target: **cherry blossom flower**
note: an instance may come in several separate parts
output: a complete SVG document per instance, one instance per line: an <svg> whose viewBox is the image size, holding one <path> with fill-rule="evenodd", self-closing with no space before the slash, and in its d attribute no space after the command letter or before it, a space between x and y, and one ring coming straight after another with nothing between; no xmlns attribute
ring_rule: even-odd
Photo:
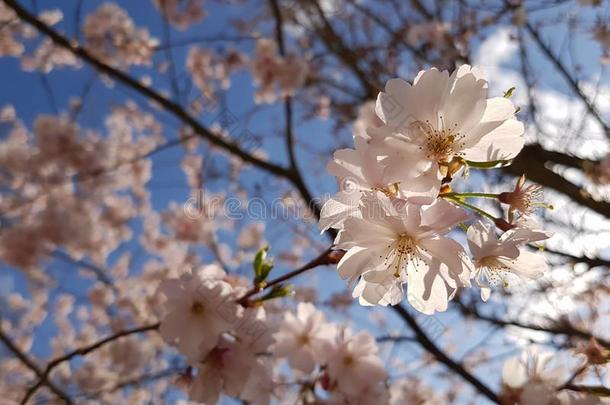
<svg viewBox="0 0 610 405"><path fill-rule="evenodd" d="M373 154L367 142L362 138L354 137L355 149L342 149L334 152L334 160L327 165L327 170L336 177L340 185L340 191L332 198L326 201L321 210L320 227L322 232L331 227L340 229L343 223L348 217L359 213L358 207L363 193L378 191L390 196L397 196L399 191L399 184L390 181L385 174L385 170L378 162L377 157Z"/></svg>
<svg viewBox="0 0 610 405"><path fill-rule="evenodd" d="M524 174L518 179L513 191L500 193L499 197L499 201L510 206L510 213L517 211L523 215L530 216L537 207L549 207L542 202L543 193L542 190L542 186L534 184L524 187L525 181L526 179Z"/></svg>
<svg viewBox="0 0 610 405"><path fill-rule="evenodd" d="M381 127L384 123L378 116L375 111L375 101L369 101L360 106L358 110L358 115L352 126L352 130L354 138L359 137L366 139L370 139L370 137L367 133L368 128L377 128Z"/></svg>
<svg viewBox="0 0 610 405"><path fill-rule="evenodd" d="M395 197L410 198L411 201L419 203L431 203L439 192L440 183L435 176L421 176L417 170L403 171L398 174L390 173L379 161L375 147L371 146L367 140L361 137L354 137L355 149L342 149L334 152L334 160L327 165L327 170L336 177L340 185L340 191L332 198L326 201L321 210L320 227L322 231L332 227L340 230L346 218L359 214L358 208L362 197L373 192L380 192L389 197ZM414 182L417 186L413 186Z"/></svg>
<svg viewBox="0 0 610 405"><path fill-rule="evenodd" d="M290 96L294 95L297 89L303 86L307 77L309 70L308 65L305 60L300 58L293 54L283 57L278 54L278 47L274 40L266 38L262 38L257 41L255 52L255 56L251 63L250 69L255 83L258 87L255 97L255 102L260 103L271 103L275 101L277 97L277 92L276 87L280 88L282 96Z"/></svg>
<svg viewBox="0 0 610 405"><path fill-rule="evenodd" d="M291 367L306 373L312 373L316 364L320 364L324 358L324 348L326 343L333 337L334 329L325 320L324 314L316 309L311 303L299 303L297 310L296 316L290 312L285 312L283 321L280 324L278 332L274 334L275 342L272 350L276 356L285 357L288 361Z"/></svg>
<svg viewBox="0 0 610 405"><path fill-rule="evenodd" d="M153 347L150 341L142 341L129 336L128 338L119 340L113 343L105 348L108 354L102 353L102 355L108 356L109 360L117 372L122 376L129 376L134 377L138 375L140 369L146 365L153 357Z"/></svg>
<svg viewBox="0 0 610 405"><path fill-rule="evenodd" d="M198 197L197 206L193 208L193 212L186 210L176 204L171 204L168 210L162 214L163 221L173 230L175 238L181 241L192 243L210 243L213 239L214 231L218 228L219 224L213 220L218 211L217 209L221 201L213 197L205 195L205 196Z"/></svg>
<svg viewBox="0 0 610 405"><path fill-rule="evenodd" d="M226 334L221 336L216 346L200 361L196 378L191 385L189 391L190 399L209 404L216 403L221 393L231 396L250 400L257 404L262 398L262 403L268 403L268 398L273 393L272 373L272 367L261 354L269 350L269 346L273 343L273 339L266 325L266 316L264 311L249 309L242 313L242 320L241 327L234 329L230 335ZM255 388L259 384L259 391ZM260 392L261 388L265 392Z"/></svg>
<svg viewBox="0 0 610 405"><path fill-rule="evenodd" d="M386 125L373 133L378 137L384 137L388 147L395 152L390 154L388 165L394 166L397 171L412 170L413 161L420 161L421 170L438 172L440 166L445 165L456 157L469 161L482 162L513 159L523 147L523 124L514 118L516 109L509 99L501 97L487 99L488 84L479 70L468 65L463 65L450 76L448 72L434 69L419 72L412 85L400 79L388 80L384 92L379 94L376 107L377 113Z"/></svg>
<svg viewBox="0 0 610 405"><path fill-rule="evenodd" d="M191 26L200 22L204 18L206 14L203 8L203 0L153 0L156 7L160 8L167 20L181 30L186 30Z"/></svg>
<svg viewBox="0 0 610 405"><path fill-rule="evenodd" d="M247 225L241 230L239 235L237 239L237 244L240 248L245 249L257 248L264 244L264 240L265 222L254 222Z"/></svg>
<svg viewBox="0 0 610 405"><path fill-rule="evenodd" d="M0 6L0 56L19 56L24 53L25 48L20 40L32 38L36 36L36 31L28 25L21 22L13 10L3 3Z"/></svg>
<svg viewBox="0 0 610 405"><path fill-rule="evenodd" d="M235 397L240 397L249 379L255 376L259 379L265 376L269 381L271 377L267 368L257 356L256 347L225 335L221 337L219 344L215 347L202 359L195 378L189 389L189 399L207 404L214 404L218 402L221 393Z"/></svg>
<svg viewBox="0 0 610 405"><path fill-rule="evenodd" d="M368 384L360 388L359 394L351 394L342 392L338 390L333 391L328 403L330 405L372 405L385 404L389 403L390 395L387 387L383 384Z"/></svg>
<svg viewBox="0 0 610 405"><path fill-rule="evenodd" d="M337 247L348 250L338 265L339 276L353 281L362 276L353 294L364 305L395 305L403 299L403 283L408 283L408 300L418 310L427 314L446 310L448 301L452 298L459 286L468 286L472 265L460 244L446 235L455 225L468 219L466 211L440 199L427 207L403 202L394 202L377 192L378 201L374 202L364 200L361 208L362 218L352 217L345 220L345 224L336 241Z"/></svg>
<svg viewBox="0 0 610 405"><path fill-rule="evenodd" d="M251 66L251 71L255 82L259 87L255 96L255 101L269 103L273 102L276 98L275 88L277 77L280 73L281 65L281 59L277 51L277 47L276 42L268 38L258 39L256 45L255 56Z"/></svg>
<svg viewBox="0 0 610 405"><path fill-rule="evenodd" d="M309 67L306 61L293 54L290 54L283 58L278 78L278 83L282 93L282 96L292 96L295 94L296 90L303 86L306 80L309 71Z"/></svg>
<svg viewBox="0 0 610 405"><path fill-rule="evenodd" d="M125 68L131 65L147 65L151 63L154 47L158 45L158 41L150 36L147 28L137 28L125 10L113 3L104 3L92 14L88 15L83 26L83 32L87 48L98 58L105 62L115 66Z"/></svg>
<svg viewBox="0 0 610 405"><path fill-rule="evenodd" d="M57 46L49 39L44 39L30 55L24 55L21 60L21 66L24 71L31 71L38 70L44 73L49 73L53 68L71 66L77 68L81 66L80 60L71 52L63 47ZM63 19L63 14L59 9L43 11L39 16L40 20L51 26L56 24Z"/></svg>
<svg viewBox="0 0 610 405"><path fill-rule="evenodd" d="M237 317L239 308L234 299L230 285L220 280L211 280L195 272L184 273L179 279L172 279L164 280L159 287L161 293L167 297L166 312L161 322L160 333L167 342L176 344L178 348L193 364L197 364L205 357L209 350L215 347L221 334L229 329L231 321Z"/></svg>
<svg viewBox="0 0 610 405"><path fill-rule="evenodd" d="M354 398L376 386L385 380L387 376L383 363L378 355L378 348L374 338L365 331L354 334L349 330L341 329L333 341L327 343L325 352L326 364L326 370L333 385L344 395Z"/></svg>
<svg viewBox="0 0 610 405"><path fill-rule="evenodd" d="M477 69L464 64L453 73L432 69L420 72L412 83L391 79L376 101L363 102L377 86L380 62L389 72L410 70L395 46L367 55L366 38L375 33L377 11L358 4L346 8L340 0L322 0L318 5L264 9L242 7L243 0L223 0L209 9L238 4L194 35L173 32L191 27L204 19L203 0L152 0L164 24L164 45L154 38L160 27L140 27L122 7L105 1L85 17L82 27L54 26L55 35L27 16L36 4L24 8L0 1L0 56L20 57L21 69L46 74L54 69L91 63L92 80L60 89L49 75L48 101L61 112L22 123L11 105L0 109L0 182L5 192L0 195L0 260L12 268L0 274L1 338L0 391L8 403L23 401L27 391L33 403L62 400L62 390L74 400L135 404L176 397L172 382L175 373L190 399L175 402L214 404L228 396L248 404L292 403L338 405L418 404L433 405L469 399L461 386L433 390L410 376L415 368L398 358L382 358L374 336L367 332L352 332L340 323L364 321L346 311L355 298L363 305L396 305L405 298L424 315L445 310L459 289L475 281L486 301L492 286L511 277L535 279L548 270L543 255L528 252L525 245L550 237L530 217L541 195L540 186L525 186L523 176L513 191L499 194L461 192L451 176L480 162L509 163L523 147L523 125L515 118L516 108L508 98L488 98L488 84ZM255 103L270 103L294 97L293 116L287 108L285 122L302 134L318 113L340 132L357 112L352 128L353 148L337 150L327 168L336 178L339 191L321 207L320 228L337 230L335 244L312 262L304 259L324 248L310 234L311 219L251 223L237 215L219 215L226 195L235 194L244 208L252 208L254 195L278 202L285 211L302 213L309 201L300 175L316 168L310 162L299 171L276 154L276 142L267 132L265 116L279 108L247 108L233 88L225 101L238 102L241 125L252 124L268 150L252 146L214 114L198 114L215 104L214 95L230 87L233 72L246 66L255 85ZM454 62L469 55L465 39L494 18L486 10L461 13L457 38L450 37L452 22L405 20L390 41L405 41L414 52L413 64ZM566 374L550 368L549 354L506 363L502 397L506 402L545 405L599 403L590 395L565 390ZM494 225L507 231L498 236L490 223L477 221L466 232L473 262L454 228L471 223L467 209L493 217L470 202L476 197L498 199L509 206L509 222L501 215ZM336 261L339 275L351 285L334 292L310 279L287 303L288 279ZM179 159L192 199L164 204L169 194L161 184L147 185L152 176L154 155L156 172L173 173ZM266 278L251 268L253 248L259 248L266 236L281 243L274 257L279 268ZM182 55L176 65L179 83L188 78L199 96L185 93L182 101L167 95L172 55ZM583 171L596 183L610 183L610 157L597 163L584 157ZM120 105L106 93L97 101L95 91L107 92L114 81L138 100ZM608 358L601 339L586 352L595 372ZM400 336L381 310L368 319L391 338ZM63 20L61 10L38 12L38 20L51 27ZM593 26L594 37L608 50L608 28L600 21ZM523 23L525 8L516 2L507 12ZM34 364L52 367L36 385ZM253 164L277 180L261 183ZM342 319L334 324L321 309L334 310ZM65 99L70 88L83 90L75 99ZM359 31L346 41L339 41L352 26ZM463 358L465 371L475 363L470 356ZM95 61L77 51L79 41ZM205 186L219 192L194 195ZM331 146L329 138L309 152ZM95 85L98 78L110 87L102 90ZM252 58L237 49L251 50L256 39ZM211 44L209 48L192 46L192 42ZM310 142L295 142L295 147L306 148ZM278 39L260 38L274 31ZM78 276L84 282L63 284ZM283 36L287 52L278 49ZM212 256L222 264L204 262ZM114 68L105 70L95 59ZM183 141L183 150L170 149ZM236 267L229 275L222 267ZM73 361L73 353L87 355ZM53 362L69 353L67 361ZM578 0L593 5L598 0Z"/></svg>
<svg viewBox="0 0 610 405"><path fill-rule="evenodd" d="M415 377L411 377L409 378L398 381L391 385L390 390L391 397L389 404L394 405L410 404L419 405L440 405L445 404L449 401L440 395L431 387L426 385L419 379Z"/></svg>
<svg viewBox="0 0 610 405"><path fill-rule="evenodd" d="M204 48L193 47L189 51L186 64L188 70L192 77L194 83L204 96L210 98L214 98L215 90L215 84L219 82L223 89L227 89L230 84L229 76L230 72L224 59L212 51Z"/></svg>
<svg viewBox="0 0 610 405"><path fill-rule="evenodd" d="M278 384L274 381L273 366L270 362L259 358L257 363L255 364L240 396L243 400L254 405L270 405L272 397L279 397L278 393Z"/></svg>
<svg viewBox="0 0 610 405"><path fill-rule="evenodd" d="M41 234L37 228L29 227L14 227L4 229L0 235L0 257L7 263L16 267L27 269L36 265L46 251L46 238Z"/></svg>
<svg viewBox="0 0 610 405"><path fill-rule="evenodd" d="M24 71L33 71L38 70L44 73L48 73L55 68L62 68L67 66L72 67L80 67L81 65L80 60L71 52L65 48L54 45L52 41L46 38L36 49L32 55L27 55L22 58L22 67Z"/></svg>
<svg viewBox="0 0 610 405"><path fill-rule="evenodd" d="M481 297L485 302L489 297L492 288L501 283L506 289L511 284L510 276L520 279L532 280L540 278L549 269L544 255L526 251L522 246L530 242L538 241L548 238L551 234L520 227L509 230L499 238L491 225L482 221L478 221L470 226L467 233L469 247L474 259L475 271L473 276L481 289Z"/></svg>
<svg viewBox="0 0 610 405"><path fill-rule="evenodd" d="M446 22L431 21L429 22L413 25L409 29L407 33L407 41L410 45L415 46L427 45L436 48L442 45L445 41L445 37L448 33L450 28L450 24Z"/></svg>
<svg viewBox="0 0 610 405"><path fill-rule="evenodd" d="M520 356L511 358L504 363L502 374L502 379L504 391L503 396L507 403L523 405L551 405L555 404L592 405L600 403L600 398L590 394L574 392L557 392L567 379L567 370L560 366L550 366L555 355L549 352L539 353L532 351L525 352Z"/></svg>
<svg viewBox="0 0 610 405"><path fill-rule="evenodd" d="M189 187L194 190L200 188L202 185L201 176L203 164L203 157L197 154L189 153L184 156L181 163L181 167L185 174Z"/></svg>

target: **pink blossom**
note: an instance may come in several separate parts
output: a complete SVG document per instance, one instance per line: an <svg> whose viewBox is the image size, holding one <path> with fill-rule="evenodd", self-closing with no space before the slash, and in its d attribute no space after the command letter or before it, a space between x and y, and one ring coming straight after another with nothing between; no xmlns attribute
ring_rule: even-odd
<svg viewBox="0 0 610 405"><path fill-rule="evenodd" d="M154 48L159 42L151 36L146 28L137 28L125 10L113 3L104 3L93 13L87 16L83 28L83 32L87 48L99 59L114 66L125 68L131 65L150 65Z"/></svg>
<svg viewBox="0 0 610 405"><path fill-rule="evenodd" d="M193 25L198 23L207 15L203 9L203 0L153 0L156 7L160 8L167 20L176 26L179 30L185 30Z"/></svg>
<svg viewBox="0 0 610 405"><path fill-rule="evenodd" d="M472 268L472 264L460 244L446 235L452 227L468 218L467 212L443 200L438 200L427 207L398 201L394 202L379 193L376 202L364 201L361 210L363 218L351 217L346 220L344 226L336 241L337 246L348 251L337 266L340 277L355 280L361 276L353 294L365 305L394 305L403 299L403 283L408 285L408 301L418 310L427 314L446 310L448 302L460 286L468 286Z"/></svg>
<svg viewBox="0 0 610 405"><path fill-rule="evenodd" d="M316 309L311 303L300 303L297 308L296 316L289 312L285 312L283 321L280 324L278 332L274 334L275 342L272 350L276 356L287 358L290 366L306 373L311 373L314 369L315 365L323 362L324 358L324 348L328 341L332 339L334 334L334 329L325 320L324 314Z"/></svg>
<svg viewBox="0 0 610 405"><path fill-rule="evenodd" d="M525 181L525 176L521 175L517 181L513 191L500 193L499 197L499 201L510 206L510 212L516 211L527 216L531 215L536 207L548 207L542 201L543 194L542 191L542 186L534 184L524 187Z"/></svg>
<svg viewBox="0 0 610 405"><path fill-rule="evenodd" d="M206 279L196 272L185 273L178 279L164 280L160 286L160 292L167 297L166 312L161 322L160 333L167 342L176 344L181 353L185 355L192 364L198 364L218 342L220 335L228 330L233 319L237 317L239 308L234 299L230 285L223 281Z"/></svg>
<svg viewBox="0 0 610 405"><path fill-rule="evenodd" d="M389 147L404 150L402 154L398 153L392 161L397 168L409 164L414 159L419 159L430 164L428 168L421 166L425 170L438 171L438 165L457 157L472 161L481 162L513 159L523 147L523 124L514 118L515 108L509 99L502 97L487 99L487 82L479 70L468 65L463 65L450 76L448 72L434 69L420 72L411 85L400 79L393 79L387 82L385 92L380 93L377 102L376 111L386 125L377 131L380 136L384 136Z"/></svg>
<svg viewBox="0 0 610 405"><path fill-rule="evenodd" d="M373 337L364 331L353 335L351 331L344 329L337 333L335 340L327 343L325 353L326 364L328 376L339 392L351 398L356 398L363 393L369 391L371 387L375 387L386 379L387 375L382 362L378 355L378 347Z"/></svg>
<svg viewBox="0 0 610 405"><path fill-rule="evenodd" d="M490 294L490 288L502 284L506 289L511 283L511 277L531 280L540 278L549 269L544 255L530 252L524 249L524 245L530 242L542 240L548 238L549 234L520 227L507 231L499 238L490 224L478 220L476 223L470 226L467 233L470 250L474 258L475 271L473 275L481 289L481 298L486 301Z"/></svg>

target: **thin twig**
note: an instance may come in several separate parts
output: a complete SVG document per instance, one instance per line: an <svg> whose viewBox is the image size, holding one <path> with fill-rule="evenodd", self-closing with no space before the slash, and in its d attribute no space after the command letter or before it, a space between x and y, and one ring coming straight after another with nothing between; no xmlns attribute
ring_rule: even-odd
<svg viewBox="0 0 610 405"><path fill-rule="evenodd" d="M526 22L525 27L538 46L561 74L577 96L581 99L589 113L597 120L605 132L606 136L610 138L610 129L597 109L581 89L577 81L572 76L557 56L551 51L550 47L545 44L537 30L528 22Z"/></svg>
<svg viewBox="0 0 610 405"><path fill-rule="evenodd" d="M295 277L309 270L322 265L337 263L337 257L332 254L331 255L332 249L328 248L322 253L320 255L303 266L284 275L274 279L266 283L262 286L252 288L243 296L236 301L242 305L247 305L249 298L265 289L269 288Z"/></svg>
<svg viewBox="0 0 610 405"><path fill-rule="evenodd" d="M25 365L39 377L40 381L40 385L46 385L50 390L67 404L72 404L74 403L66 392L61 389L54 383L46 378L43 371L22 351L14 344L7 334L6 334L0 328L0 339L9 350Z"/></svg>
<svg viewBox="0 0 610 405"><path fill-rule="evenodd" d="M292 174L288 169L255 156L244 150L237 144L214 133L200 123L180 105L164 96L150 87L144 86L136 79L126 73L111 66L99 60L74 41L67 39L22 6L15 0L4 0L5 4L11 8L22 20L33 26L53 41L58 46L66 49L101 72L154 101L183 122L192 128L194 132L209 142L225 151L238 157L244 161L288 180Z"/></svg>
<svg viewBox="0 0 610 405"><path fill-rule="evenodd" d="M74 350L49 362L44 370L36 373L39 379L26 393L26 394L21 402L22 405L26 404L28 401L43 384L49 386L50 382L48 378L52 370L64 362L68 361L77 356L83 356L98 349L103 346L120 338L125 336L157 329L159 327L159 323L155 323L132 329L121 331L94 343Z"/></svg>
<svg viewBox="0 0 610 405"><path fill-rule="evenodd" d="M501 327L512 326L558 335L562 335L589 340L594 337L598 342L606 347L610 347L610 341L604 339L593 335L589 332L578 329L568 324L564 324L552 326L544 326L524 323L516 320L505 320L482 314L474 307L468 306L457 300L457 304L463 315L472 317Z"/></svg>

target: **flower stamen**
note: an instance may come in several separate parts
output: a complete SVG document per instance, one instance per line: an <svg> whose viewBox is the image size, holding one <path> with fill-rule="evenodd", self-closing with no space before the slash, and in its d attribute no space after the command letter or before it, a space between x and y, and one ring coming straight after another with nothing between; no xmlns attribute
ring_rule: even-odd
<svg viewBox="0 0 610 405"><path fill-rule="evenodd" d="M477 267L482 268L482 275L484 275L487 282L491 287L496 287L500 284L502 284L504 288L509 288L509 283L506 274L511 271L508 265L501 262L495 257L491 256L487 256L477 261Z"/></svg>
<svg viewBox="0 0 610 405"><path fill-rule="evenodd" d="M406 273L408 262L414 261L419 265L420 254L416 242L412 237L405 233L398 235L394 242L387 246L387 253L385 256L384 265L394 269L394 277L399 278L403 269Z"/></svg>
<svg viewBox="0 0 610 405"><path fill-rule="evenodd" d="M391 197L396 197L398 194L400 182L396 182L391 184L384 187L374 187L373 186L372 191L379 191L386 195L388 197L393 198Z"/></svg>
<svg viewBox="0 0 610 405"><path fill-rule="evenodd" d="M458 125L457 123L452 126L446 127L442 116L440 117L441 125L440 129L436 129L431 125L429 119L424 122L420 121L414 123L415 127L424 138L424 145L421 149L425 148L426 156L429 159L433 159L439 162L448 162L453 156L461 156L461 151L465 145L464 141L465 136L457 131Z"/></svg>

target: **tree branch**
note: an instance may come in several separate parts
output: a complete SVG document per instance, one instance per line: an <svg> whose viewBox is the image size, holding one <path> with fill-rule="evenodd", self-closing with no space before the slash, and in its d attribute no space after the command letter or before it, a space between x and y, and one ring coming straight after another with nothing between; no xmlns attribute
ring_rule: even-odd
<svg viewBox="0 0 610 405"><path fill-rule="evenodd" d="M131 329L122 331L114 334L92 344L74 350L49 362L44 370L36 373L39 378L38 382L29 389L21 402L22 405L26 404L28 401L43 384L49 386L50 382L48 378L52 370L64 362L68 361L77 356L84 356L89 353L96 350L105 345L122 337L157 329L159 327L159 323L155 323Z"/></svg>
<svg viewBox="0 0 610 405"><path fill-rule="evenodd" d="M317 33L329 51L336 55L341 62L352 71L364 87L365 92L364 99L376 97L379 90L380 86L372 81L372 76L361 68L358 63L359 57L348 47L344 43L341 37L335 31L326 16L322 8L317 1L302 2L313 9L313 13L317 16L318 23L314 23Z"/></svg>
<svg viewBox="0 0 610 405"><path fill-rule="evenodd" d="M546 151L539 146L530 147L528 144L521 152L511 165L506 167L504 171L517 175L525 174L531 180L565 195L577 203L590 209L606 217L610 218L610 203L593 199L580 187L574 184L545 166L545 158L554 159L551 161L563 164L578 164L578 158L571 158L567 155Z"/></svg>
<svg viewBox="0 0 610 405"><path fill-rule="evenodd" d="M159 104L177 118L192 128L195 133L217 147L238 157L244 161L283 178L289 178L291 174L288 169L259 158L241 149L238 145L215 134L201 124L177 103L168 99L153 89L145 86L135 79L124 72L106 64L95 57L74 41L68 39L43 22L23 7L15 0L3 0L22 20L30 24L52 40L54 44L68 50L81 59L103 73Z"/></svg>
<svg viewBox="0 0 610 405"><path fill-rule="evenodd" d="M561 74L577 96L581 99L589 113L597 120L606 134L606 136L610 138L610 129L599 112L593 104L583 92L575 79L571 75L566 68L561 62L558 57L555 56L549 47L544 42L535 28L529 22L525 22L525 27L530 35L534 40L542 51Z"/></svg>
<svg viewBox="0 0 610 405"><path fill-rule="evenodd" d="M585 256L578 256L545 247L544 252L552 254L558 256L563 257L574 263L582 263L587 264L590 268L599 267L610 267L610 261L598 257L596 258L592 258Z"/></svg>
<svg viewBox="0 0 610 405"><path fill-rule="evenodd" d="M459 308L464 316L468 316L477 319L502 327L511 326L558 335L563 335L588 340L594 338L601 344L607 347L610 347L610 341L594 336L590 333L576 328L569 323L558 324L554 326L544 326L533 324L528 324L515 320L505 320L482 314L478 311L476 307L466 305L460 301L456 301Z"/></svg>
<svg viewBox="0 0 610 405"><path fill-rule="evenodd" d="M265 289L272 287L297 276L309 270L322 265L333 264L338 262L339 256L333 254L332 247L330 247L320 254L320 255L303 266L284 275L276 278L268 282L261 286L255 287L246 292L245 295L238 299L237 302L242 305L247 306L249 298Z"/></svg>
<svg viewBox="0 0 610 405"><path fill-rule="evenodd" d="M610 388L602 386L587 386L579 385L569 384L564 386L564 389L585 393L591 394L604 397L610 397Z"/></svg>
<svg viewBox="0 0 610 405"><path fill-rule="evenodd" d="M74 403L66 392L61 389L53 382L47 379L43 371L23 352L14 344L7 334L6 334L0 328L0 339L9 350L25 365L39 377L40 381L40 385L46 385L50 390L67 404L72 404Z"/></svg>
<svg viewBox="0 0 610 405"><path fill-rule="evenodd" d="M497 404L501 404L500 397L476 377L467 371L463 366L452 359L439 348L427 335L419 325L415 319L401 304L392 307L395 311L410 327L413 331L420 345L448 368L459 375L479 392L486 397Z"/></svg>

